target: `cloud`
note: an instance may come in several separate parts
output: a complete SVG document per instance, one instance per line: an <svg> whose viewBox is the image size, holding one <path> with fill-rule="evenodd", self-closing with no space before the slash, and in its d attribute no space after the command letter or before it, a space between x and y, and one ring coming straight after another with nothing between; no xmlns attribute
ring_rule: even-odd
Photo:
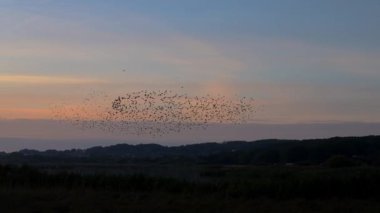
<svg viewBox="0 0 380 213"><path fill-rule="evenodd" d="M48 119L51 117L51 110L47 109L40 109L26 108L22 108L14 107L12 108L1 108L0 111L0 117L2 117L5 119L39 119L43 118Z"/></svg>
<svg viewBox="0 0 380 213"><path fill-rule="evenodd" d="M0 36L0 56L8 60L0 65L0 69L28 71L28 69L41 70L48 72L49 68L58 67L59 71L72 72L83 72L88 73L95 70L99 74L115 67L119 69L127 68L131 72L151 74L158 73L165 75L170 72L167 78L202 80L206 78L211 79L220 76L230 76L246 67L239 59L229 56L215 45L205 39L193 37L179 32L156 20L136 14L129 15L122 23L128 27L128 31L117 28L118 24L90 21L64 20L51 15L28 13L7 14L14 18L18 21L9 21L2 24L13 23L17 26L6 26L11 36Z"/></svg>
<svg viewBox="0 0 380 213"><path fill-rule="evenodd" d="M79 100L89 84L96 84L106 90L116 93L145 89L178 88L183 84L186 90L193 92L232 95L236 93L252 96L265 108L265 112L258 112L255 120L289 123L333 120L342 121L380 121L379 113L380 105L378 92L380 88L377 83L380 79L380 63L378 52L362 52L351 49L342 49L337 47L280 38L249 36L239 39L221 40L224 36L209 38L190 36L171 28L158 20L153 20L146 17L128 17L118 24L107 20L101 22L82 19L78 21L68 20L35 14L8 14L1 13L0 17L4 18L0 23L6 31L0 35L0 70L7 70L9 74L0 74L0 86L17 85L9 90L0 90L0 108L8 108L19 105L46 109L48 100L53 102L67 96L74 102ZM22 115L26 117L37 117L45 112L20 109L22 113L7 111L6 115ZM49 89L54 85L61 85L62 88ZM51 76L64 73L72 76ZM81 89L70 85L84 85ZM74 77L78 74L85 77ZM124 68L128 72L120 72ZM17 97L24 97L21 101Z"/></svg>
<svg viewBox="0 0 380 213"><path fill-rule="evenodd" d="M7 84L5 83L12 84L42 84L46 85L47 84L51 85L62 84L98 84L106 83L106 81L97 79L84 78L72 77L52 76L48 76L26 75L5 75L0 74L0 83Z"/></svg>
<svg viewBox="0 0 380 213"><path fill-rule="evenodd" d="M144 143L159 143L165 145L177 145L212 141L221 142L231 140L252 140L273 138L290 139L324 138L338 136L362 136L374 134L380 134L380 123L335 123L305 124L253 124L231 125L211 125L207 131L201 130L186 131L180 133L157 138L132 136L120 136L113 134L105 134L104 132L88 131L83 131L72 126L64 124L58 121L46 120L0 120L0 150L9 151L13 151L28 148L45 150L48 149L64 149L81 148L102 145L111 145L119 143L139 144Z"/></svg>
<svg viewBox="0 0 380 213"><path fill-rule="evenodd" d="M299 82L295 83L286 82L280 83L265 83L261 82L242 85L244 91L252 91L251 93L258 102L259 106L263 109L257 112L254 122L259 120L272 123L290 123L325 122L353 122L357 121L370 122L375 122L380 121L380 101L378 101L380 97L377 89L369 87L365 88L358 88L350 85L312 84L308 84Z"/></svg>

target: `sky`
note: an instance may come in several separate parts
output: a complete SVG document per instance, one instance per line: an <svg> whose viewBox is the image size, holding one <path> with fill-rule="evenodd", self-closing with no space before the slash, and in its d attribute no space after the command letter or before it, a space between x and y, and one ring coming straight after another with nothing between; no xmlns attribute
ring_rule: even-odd
<svg viewBox="0 0 380 213"><path fill-rule="evenodd" d="M0 119L4 125L13 126L12 122L23 120L40 124L52 119L51 108L54 104L66 102L75 103L81 101L89 93L95 90L117 95L142 89L176 89L183 87L187 93L199 95L214 94L249 96L255 98L258 110L251 123L276 125L315 124L339 124L356 123L373 124L380 123L380 92L380 29L378 25L380 18L380 2L376 0L323 0L315 1L293 0L194 0L190 1L180 0L135 1L129 0L67 0L63 1L45 0L0 0ZM1 132L0 137L20 137L45 138L49 136L56 139L78 138L78 134L68 130L65 134L54 135L55 130L41 128L42 136L33 136L28 127L20 124L18 133ZM295 127L290 137L300 137ZM361 134L350 129L345 134ZM251 129L242 134L249 138ZM183 141L188 141L190 136L183 135ZM316 135L310 134L301 137L312 137ZM199 140L212 139L205 136ZM336 135L345 133L337 130Z"/></svg>

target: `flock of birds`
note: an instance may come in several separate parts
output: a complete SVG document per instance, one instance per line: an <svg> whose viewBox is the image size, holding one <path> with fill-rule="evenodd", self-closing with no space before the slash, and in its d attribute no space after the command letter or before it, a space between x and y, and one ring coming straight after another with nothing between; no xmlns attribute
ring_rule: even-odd
<svg viewBox="0 0 380 213"><path fill-rule="evenodd" d="M192 129L205 129L212 124L235 124L244 123L250 120L255 111L254 102L253 98L240 97L230 98L221 95L217 96L205 95L207 96L191 96L184 93L179 94L170 90L143 90L132 92L116 97L112 97L104 93L94 92L90 94L78 105L67 105L55 106L53 109L53 114L56 119L70 123L82 129L99 129L107 132L124 134L160 136Z"/></svg>

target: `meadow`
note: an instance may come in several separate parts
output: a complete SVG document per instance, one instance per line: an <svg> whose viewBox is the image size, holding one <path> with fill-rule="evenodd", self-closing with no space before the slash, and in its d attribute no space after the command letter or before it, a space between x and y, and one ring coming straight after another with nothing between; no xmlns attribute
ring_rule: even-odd
<svg viewBox="0 0 380 213"><path fill-rule="evenodd" d="M2 212L297 212L380 212L380 168L368 166L362 166L335 168L316 166L206 166L199 165L196 171L191 166L191 172L196 173L198 178L190 180L176 177L154 176L143 174L110 174L104 173L83 174L71 172L48 172L27 166L13 166L0 166L0 200ZM173 165L172 170L179 166Z"/></svg>

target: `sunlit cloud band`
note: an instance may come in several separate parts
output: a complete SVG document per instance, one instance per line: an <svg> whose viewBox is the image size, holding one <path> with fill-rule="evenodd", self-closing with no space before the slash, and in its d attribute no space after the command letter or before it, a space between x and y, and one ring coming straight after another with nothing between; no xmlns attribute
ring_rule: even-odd
<svg viewBox="0 0 380 213"><path fill-rule="evenodd" d="M44 76L24 75L0 75L0 83L4 83L23 84L99 84L106 83L106 81L97 79L84 78L72 77L48 76Z"/></svg>

